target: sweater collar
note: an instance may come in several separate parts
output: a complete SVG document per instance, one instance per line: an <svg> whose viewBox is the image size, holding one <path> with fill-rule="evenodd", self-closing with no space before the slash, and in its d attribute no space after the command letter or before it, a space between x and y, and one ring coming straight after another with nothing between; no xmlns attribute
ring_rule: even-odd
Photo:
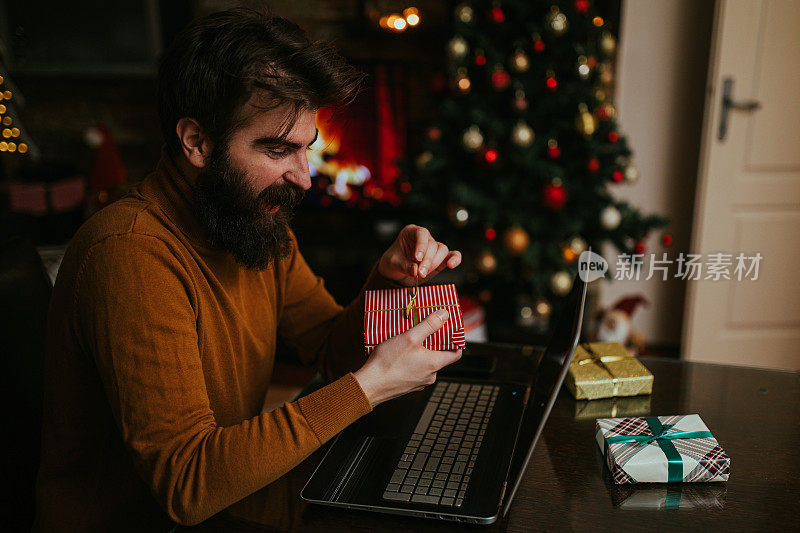
<svg viewBox="0 0 800 533"><path fill-rule="evenodd" d="M209 252L224 252L221 248L212 247L206 237L203 229L193 212L194 200L192 190L196 179L183 174L166 149L162 147L162 154L154 171L143 181L141 191L143 195L154 200L165 214L192 243L196 248Z"/></svg>

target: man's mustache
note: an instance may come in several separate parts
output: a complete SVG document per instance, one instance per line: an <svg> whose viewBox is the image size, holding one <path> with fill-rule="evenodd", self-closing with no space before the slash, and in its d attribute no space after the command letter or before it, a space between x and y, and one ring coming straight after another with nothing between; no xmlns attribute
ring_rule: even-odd
<svg viewBox="0 0 800 533"><path fill-rule="evenodd" d="M261 204L268 207L274 207L278 206L285 209L292 209L298 206L305 195L305 190L294 184L289 183L283 184L273 184L267 187L259 194L258 199Z"/></svg>

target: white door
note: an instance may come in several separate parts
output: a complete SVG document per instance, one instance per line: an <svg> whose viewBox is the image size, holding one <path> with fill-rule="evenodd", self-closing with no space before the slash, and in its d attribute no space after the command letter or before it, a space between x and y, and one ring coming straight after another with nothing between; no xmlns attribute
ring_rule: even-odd
<svg viewBox="0 0 800 533"><path fill-rule="evenodd" d="M688 282L682 351L684 359L775 368L800 369L800 31L800 2L789 0L731 1L721 0L717 2L709 71L691 252L702 255L703 279ZM738 253L744 253L745 267L753 266L755 254L761 254L757 279L752 271L738 280L735 270ZM707 280L710 263L716 263L718 273L725 264L730 280L715 273ZM733 103L723 106L725 87Z"/></svg>

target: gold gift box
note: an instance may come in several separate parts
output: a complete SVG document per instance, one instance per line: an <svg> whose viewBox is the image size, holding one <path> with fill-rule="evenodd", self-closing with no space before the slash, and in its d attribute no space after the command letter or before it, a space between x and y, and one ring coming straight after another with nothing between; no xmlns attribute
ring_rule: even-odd
<svg viewBox="0 0 800 533"><path fill-rule="evenodd" d="M653 376L645 366L633 356L620 343L608 343L597 342L582 344L578 346L566 380L567 386L576 399L594 400L592 399L648 394L652 393Z"/></svg>

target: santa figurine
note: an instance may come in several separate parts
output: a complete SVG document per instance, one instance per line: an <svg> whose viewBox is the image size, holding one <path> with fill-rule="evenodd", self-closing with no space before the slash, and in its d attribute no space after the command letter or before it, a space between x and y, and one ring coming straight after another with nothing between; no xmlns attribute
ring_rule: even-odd
<svg viewBox="0 0 800 533"><path fill-rule="evenodd" d="M609 309L602 313L598 325L596 336L599 342L617 342L631 349L635 353L641 353L644 349L644 339L642 335L632 330L632 315L641 304L649 305L648 301L641 295L623 297Z"/></svg>
<svg viewBox="0 0 800 533"><path fill-rule="evenodd" d="M84 133L84 139L87 145L94 151L92 168L89 179L89 209L90 213L100 209L115 200L119 193L119 188L127 179L127 171L122 161L116 144L108 128L102 124L87 129Z"/></svg>

